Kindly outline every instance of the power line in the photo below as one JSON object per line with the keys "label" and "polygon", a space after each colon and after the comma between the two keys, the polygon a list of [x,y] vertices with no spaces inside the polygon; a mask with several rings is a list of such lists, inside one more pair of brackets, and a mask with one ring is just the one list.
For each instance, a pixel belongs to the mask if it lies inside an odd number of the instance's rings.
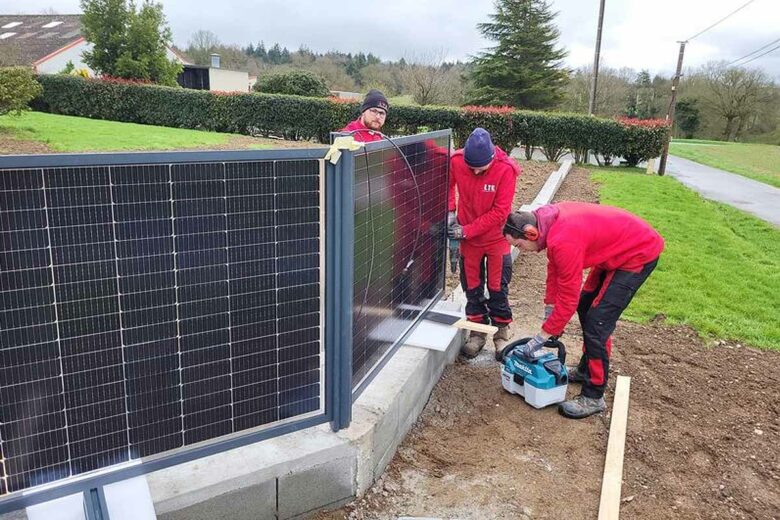
{"label": "power line", "polygon": [[740,64],[739,66],[743,66],[774,51],[780,49],[780,45],[778,45],[774,47],[761,54],[750,59]]}
{"label": "power line", "polygon": [[744,59],[749,57],[752,55],[757,53],[778,42],[780,42],[780,38],[779,38],[739,58],[728,63],[727,66],[729,66],[743,60]]}
{"label": "power line", "polygon": [[743,9],[756,0],[749,0],[749,1],[716,22],[701,31],[690,37],[686,41],[692,40],[708,31],[724,21],[730,17]]}

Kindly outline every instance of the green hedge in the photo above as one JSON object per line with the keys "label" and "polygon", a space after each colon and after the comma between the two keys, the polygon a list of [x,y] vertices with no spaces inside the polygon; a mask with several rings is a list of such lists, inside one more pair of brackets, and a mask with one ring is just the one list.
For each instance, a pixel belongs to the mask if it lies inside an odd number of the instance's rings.
{"label": "green hedge", "polygon": [[[37,78],[43,87],[43,94],[35,102],[35,109],[62,114],[156,125],[258,135],[277,135],[288,139],[327,142],[331,131],[340,129],[359,115],[359,102],[282,95],[249,93],[228,94],[148,85],[130,81],[85,79],[77,77],[44,75]],[[587,149],[606,157],[623,157],[632,162],[659,156],[669,129],[663,121],[612,120],[574,114],[552,113],[515,110],[508,107],[470,107],[392,106],[384,130],[387,134],[414,134],[421,128],[431,130],[452,128],[456,146],[460,147],[473,129],[479,125],[491,132],[494,142],[507,151],[518,145],[524,146],[529,154],[532,147],[540,147],[550,160],[569,150],[581,159]]]}
{"label": "green hedge", "polygon": [[23,111],[29,109],[28,104],[41,94],[41,86],[35,81],[33,73],[30,69],[23,67],[9,67],[7,68],[0,68],[0,115],[11,113],[18,115]]}

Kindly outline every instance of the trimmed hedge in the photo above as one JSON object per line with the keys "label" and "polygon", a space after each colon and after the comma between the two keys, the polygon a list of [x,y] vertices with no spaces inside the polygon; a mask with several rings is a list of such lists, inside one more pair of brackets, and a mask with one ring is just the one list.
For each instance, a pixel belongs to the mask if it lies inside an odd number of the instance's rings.
{"label": "trimmed hedge", "polygon": [[[257,135],[277,135],[287,139],[328,141],[330,132],[342,128],[359,114],[359,102],[332,98],[322,99],[284,95],[249,93],[221,93],[157,86],[117,79],[103,80],[66,76],[43,75],[38,77],[44,92],[34,103],[35,109],[61,114],[155,125]],[[524,146],[528,155],[533,147],[540,147],[550,160],[570,150],[580,159],[588,149],[603,157],[625,157],[630,163],[659,156],[669,128],[664,121],[611,120],[582,115],[514,110],[509,107],[472,107],[392,106],[383,131],[388,135],[416,133],[422,127],[431,130],[452,128],[456,146],[460,147],[473,129],[479,125],[490,131],[495,143],[507,151],[518,145]]]}
{"label": "trimmed hedge", "polygon": [[329,96],[330,92],[324,80],[318,75],[308,71],[296,70],[277,73],[262,76],[255,84],[252,90],[256,92],[282,94],[324,98]]}

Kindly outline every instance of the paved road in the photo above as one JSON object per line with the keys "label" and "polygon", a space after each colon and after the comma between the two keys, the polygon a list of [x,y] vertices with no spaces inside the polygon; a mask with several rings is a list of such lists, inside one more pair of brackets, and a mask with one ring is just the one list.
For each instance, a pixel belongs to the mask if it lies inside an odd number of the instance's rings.
{"label": "paved road", "polygon": [[725,203],[752,214],[780,228],[780,189],[760,182],[704,165],[685,159],[670,155],[667,164],[667,174],[671,175],[706,198]]}

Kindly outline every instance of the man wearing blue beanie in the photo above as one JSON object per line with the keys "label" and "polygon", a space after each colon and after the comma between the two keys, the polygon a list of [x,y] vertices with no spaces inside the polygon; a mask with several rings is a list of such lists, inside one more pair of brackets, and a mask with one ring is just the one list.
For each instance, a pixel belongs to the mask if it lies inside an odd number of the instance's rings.
{"label": "man wearing blue beanie", "polygon": [[[466,314],[469,321],[497,326],[498,330],[492,338],[498,354],[511,338],[512,313],[508,301],[508,286],[511,279],[512,267],[510,248],[503,235],[503,227],[511,210],[516,187],[516,180],[521,172],[520,166],[492,142],[489,132],[482,128],[476,128],[468,138],[463,149],[456,151],[452,156],[450,166],[448,233],[450,239],[460,241],[460,281],[467,298]],[[486,342],[486,333],[472,332],[461,353],[466,357],[473,358],[481,351]],[[487,281],[489,299],[484,299],[484,286]]]}

